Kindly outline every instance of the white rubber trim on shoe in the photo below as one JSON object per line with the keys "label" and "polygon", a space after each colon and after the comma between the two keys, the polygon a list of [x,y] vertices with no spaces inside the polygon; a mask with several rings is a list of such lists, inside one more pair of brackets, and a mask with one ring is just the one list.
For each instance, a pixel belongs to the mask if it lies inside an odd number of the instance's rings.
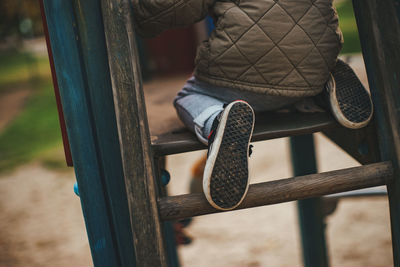
{"label": "white rubber trim on shoe", "polygon": [[204,137],[203,136],[203,129],[198,126],[199,125],[194,125],[194,129],[196,136],[200,142],[207,146],[208,144],[208,140]]}
{"label": "white rubber trim on shoe", "polygon": [[[208,150],[210,151],[208,156],[204,170],[203,179],[203,191],[206,198],[210,205],[219,210],[225,210],[225,211],[234,209],[240,205],[244,199],[247,193],[249,187],[250,177],[248,177],[247,182],[246,189],[242,197],[235,206],[228,208],[223,208],[217,205],[212,199],[210,189],[210,184],[213,167],[215,163],[224,134],[225,127],[230,110],[235,103],[239,102],[244,103],[249,106],[252,112],[253,118],[252,127],[248,142],[248,145],[246,155],[248,155],[249,151],[250,142],[253,132],[254,128],[255,118],[254,112],[251,106],[246,102],[241,100],[237,100],[229,104],[224,110],[220,121],[216,131],[215,138],[212,144],[213,147],[218,147],[218,149],[212,149],[212,147]],[[246,157],[247,162],[247,166],[249,166],[249,156]],[[248,170],[248,175],[250,173]]]}
{"label": "white rubber trim on shoe", "polygon": [[[334,116],[339,123],[343,126],[347,128],[354,129],[358,129],[363,127],[367,125],[370,121],[373,115],[373,105],[370,97],[371,105],[371,113],[368,119],[364,121],[359,123],[355,123],[348,120],[342,112],[339,105],[336,95],[336,84],[334,78],[332,74],[330,74],[330,78],[326,85],[329,95],[330,106],[332,110]],[[369,95],[369,93],[366,89],[362,89],[365,90]]]}

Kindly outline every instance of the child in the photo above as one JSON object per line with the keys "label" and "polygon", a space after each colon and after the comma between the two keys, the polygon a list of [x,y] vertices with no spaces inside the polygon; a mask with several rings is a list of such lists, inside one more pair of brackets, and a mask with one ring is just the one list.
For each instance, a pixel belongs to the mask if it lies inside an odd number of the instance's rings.
{"label": "child", "polygon": [[[333,108],[343,124],[358,127],[365,125],[371,117],[372,107],[364,112],[368,116],[358,117],[354,123],[348,113],[353,111],[348,106],[356,107],[360,101],[347,101],[348,96],[340,91],[332,75],[342,43],[342,36],[339,28],[337,15],[332,5],[332,0],[163,0],[133,0],[133,8],[136,20],[136,29],[139,35],[146,37],[153,36],[169,28],[187,26],[201,20],[208,14],[214,17],[216,27],[207,40],[198,47],[194,76],[189,79],[174,101],[177,112],[184,124],[195,133],[201,142],[208,145],[208,155],[203,178],[203,191],[210,204],[215,208],[222,210],[230,210],[238,206],[246,195],[249,183],[248,174],[248,158],[251,148],[249,144],[253,131],[255,118],[254,111],[276,110],[321,93],[326,85]],[[362,107],[368,106],[365,102],[370,100],[368,92],[357,84],[349,93],[362,99]],[[355,112],[362,113],[363,109]]]}

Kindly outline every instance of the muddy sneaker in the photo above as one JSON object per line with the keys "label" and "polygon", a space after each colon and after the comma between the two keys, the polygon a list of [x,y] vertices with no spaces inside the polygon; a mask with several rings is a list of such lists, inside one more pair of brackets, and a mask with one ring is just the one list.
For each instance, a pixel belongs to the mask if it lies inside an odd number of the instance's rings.
{"label": "muddy sneaker", "polygon": [[372,100],[369,92],[365,88],[349,65],[341,60],[338,60],[335,68],[330,78],[325,87],[327,91],[331,109],[334,116],[339,123],[345,127],[355,129],[361,128],[367,125],[372,118],[373,108]]}
{"label": "muddy sneaker", "polygon": [[249,183],[248,159],[249,153],[251,148],[249,144],[253,131],[255,118],[253,110],[249,104],[243,101],[239,100],[233,102],[226,106],[219,116],[215,120],[209,138],[209,144],[208,155],[204,171],[203,180],[203,191],[209,203],[215,208],[221,210],[230,210],[236,208],[243,200],[247,192]]}

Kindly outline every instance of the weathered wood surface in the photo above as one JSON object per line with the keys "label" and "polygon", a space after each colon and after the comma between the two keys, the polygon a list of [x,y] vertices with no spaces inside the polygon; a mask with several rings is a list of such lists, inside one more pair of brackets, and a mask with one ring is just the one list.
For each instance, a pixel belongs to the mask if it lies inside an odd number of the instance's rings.
{"label": "weathered wood surface", "polygon": [[[339,127],[330,114],[326,113],[307,114],[295,113],[274,113],[256,114],[256,124],[252,139],[252,142],[297,135],[307,134],[321,131],[321,130]],[[187,152],[207,148],[201,144],[193,133],[183,127],[179,121],[175,113],[173,113],[174,119],[169,118],[168,120],[170,123],[157,134],[152,134],[152,147],[155,155],[166,155]],[[160,114],[158,119],[149,117],[150,124],[156,121],[162,119],[164,115]]]}
{"label": "weathered wood surface", "polygon": [[141,77],[135,38],[133,20],[129,0],[102,0],[101,2],[108,54],[114,100],[118,129],[120,147],[129,206],[131,211],[131,223],[134,236],[136,260],[138,266],[166,266],[166,258],[161,226],[156,202],[157,190],[154,178],[155,174],[153,159],[151,155],[150,139],[142,87]]}
{"label": "weathered wood surface", "polygon": [[[382,162],[363,166],[328,172],[308,175],[285,179],[250,185],[248,193],[244,201],[237,209],[242,209],[274,204],[319,196],[382,185],[392,181],[392,166],[390,162]],[[159,205],[161,219],[165,221],[178,219],[220,212],[209,205],[203,194],[200,193],[196,194],[189,194],[160,198]]]}
{"label": "weathered wood surface", "polygon": [[106,194],[107,190],[104,183],[101,162],[98,156],[98,143],[93,125],[92,111],[87,93],[87,80],[85,68],[82,60],[79,39],[79,35],[76,30],[77,24],[73,2],[61,0],[44,0],[44,8],[48,24],[49,34],[54,61],[66,124],[77,181],[79,187],[81,203],[94,265],[99,266],[121,266],[121,260],[118,254],[118,246],[115,240],[115,232],[109,209],[109,200]]}
{"label": "weathered wood surface", "polygon": [[389,204],[390,208],[394,264],[396,266],[400,266],[400,0],[353,0],[354,11],[356,16],[360,39],[370,87],[375,107],[375,115],[381,152],[381,156],[383,160],[390,160],[393,162],[395,179],[388,185]]}
{"label": "weathered wood surface", "polygon": [[357,130],[344,128],[345,127],[339,127],[328,129],[323,130],[322,133],[335,143],[361,164],[368,164],[378,162],[380,161],[380,153],[376,130],[376,124],[373,120],[368,126]]}
{"label": "weathered wood surface", "polygon": [[[174,222],[162,222],[162,227],[165,244],[166,252],[167,257],[168,267],[179,267],[180,265],[179,259],[177,251],[177,246],[174,227]],[[166,160],[165,156],[160,158],[154,158],[154,161],[157,167],[155,171],[156,171],[156,181],[158,184],[157,189],[158,187],[158,197],[164,197],[168,195],[167,187],[162,178],[162,174],[165,169],[166,165]]]}

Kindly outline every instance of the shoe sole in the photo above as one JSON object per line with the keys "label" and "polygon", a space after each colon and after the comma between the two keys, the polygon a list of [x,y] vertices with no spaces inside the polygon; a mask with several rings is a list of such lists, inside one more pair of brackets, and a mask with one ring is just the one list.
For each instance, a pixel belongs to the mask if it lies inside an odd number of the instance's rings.
{"label": "shoe sole", "polygon": [[243,200],[247,192],[249,184],[248,157],[250,140],[253,132],[254,124],[254,112],[250,105],[243,101],[235,101],[227,106],[223,112],[221,120],[217,128],[215,138],[209,153],[204,171],[203,182],[203,189],[208,202],[215,208],[221,210],[230,210],[236,208]]}
{"label": "shoe sole", "polygon": [[327,87],[329,95],[330,105],[334,116],[340,124],[348,128],[355,129],[361,128],[367,125],[371,119],[373,114],[373,105],[370,94],[364,87],[350,66],[340,60],[338,60],[337,64],[331,76],[331,78],[328,82]]}

